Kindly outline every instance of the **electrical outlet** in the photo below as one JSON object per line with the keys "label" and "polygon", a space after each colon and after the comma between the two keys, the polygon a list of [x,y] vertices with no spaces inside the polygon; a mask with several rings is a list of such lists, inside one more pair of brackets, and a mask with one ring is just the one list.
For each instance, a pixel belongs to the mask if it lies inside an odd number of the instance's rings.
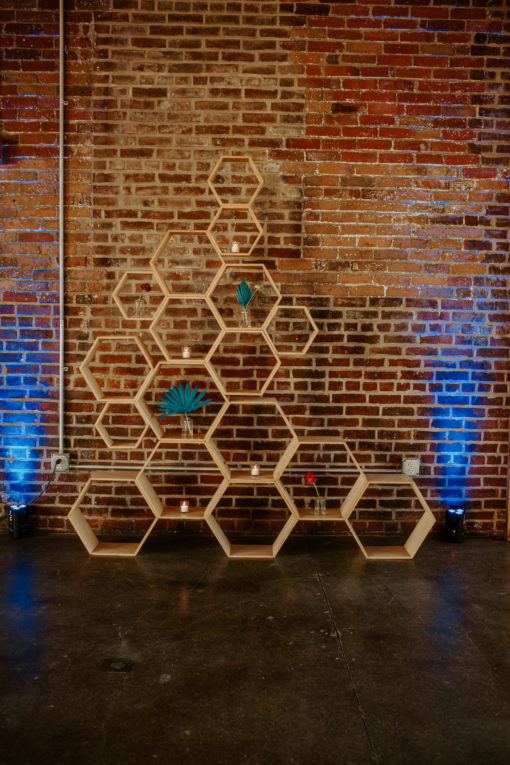
{"label": "electrical outlet", "polygon": [[69,454],[63,453],[56,453],[51,456],[51,471],[55,470],[57,472],[66,472],[70,470],[70,465]]}
{"label": "electrical outlet", "polygon": [[420,469],[420,458],[406,458],[402,457],[402,473],[412,476],[419,475]]}

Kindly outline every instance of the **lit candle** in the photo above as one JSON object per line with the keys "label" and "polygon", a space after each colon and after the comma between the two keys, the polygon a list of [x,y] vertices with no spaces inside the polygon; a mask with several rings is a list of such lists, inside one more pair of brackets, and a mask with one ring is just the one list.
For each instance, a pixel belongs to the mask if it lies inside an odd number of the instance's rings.
{"label": "lit candle", "polygon": [[185,358],[190,358],[191,354],[191,350],[190,347],[186,346],[184,348],[183,346],[182,357]]}
{"label": "lit candle", "polygon": [[239,244],[238,242],[234,240],[232,243],[232,250],[230,250],[234,253],[238,253],[239,251]]}
{"label": "lit candle", "polygon": [[180,509],[181,513],[185,513],[188,512],[189,508],[189,502],[185,500],[181,502]]}
{"label": "lit candle", "polygon": [[251,468],[251,475],[254,476],[258,476],[260,472],[260,469],[258,464],[254,464]]}

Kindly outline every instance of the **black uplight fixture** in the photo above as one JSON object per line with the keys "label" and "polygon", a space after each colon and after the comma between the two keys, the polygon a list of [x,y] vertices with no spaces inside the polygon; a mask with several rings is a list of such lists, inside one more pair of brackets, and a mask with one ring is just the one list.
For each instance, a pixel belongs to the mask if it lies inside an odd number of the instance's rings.
{"label": "black uplight fixture", "polygon": [[29,517],[29,506],[37,500],[46,492],[52,481],[56,471],[57,463],[55,463],[52,473],[44,489],[35,497],[31,500],[25,503],[20,502],[8,505],[8,530],[11,538],[18,539],[28,535],[30,530]]}
{"label": "black uplight fixture", "polygon": [[26,536],[29,532],[29,515],[28,506],[25,504],[13,504],[8,506],[8,528],[10,536],[16,539]]}
{"label": "black uplight fixture", "polygon": [[464,537],[464,524],[465,512],[463,508],[452,508],[446,510],[445,529],[445,534],[447,541],[454,542],[461,542]]}

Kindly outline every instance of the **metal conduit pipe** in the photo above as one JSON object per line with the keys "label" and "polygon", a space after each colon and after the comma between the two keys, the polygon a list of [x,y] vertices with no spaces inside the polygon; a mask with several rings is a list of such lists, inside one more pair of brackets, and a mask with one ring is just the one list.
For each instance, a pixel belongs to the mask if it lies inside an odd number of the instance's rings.
{"label": "metal conduit pipe", "polygon": [[59,384],[58,407],[58,432],[59,454],[64,454],[64,406],[65,372],[64,343],[65,339],[64,322],[65,318],[64,273],[64,104],[64,0],[59,0],[59,204],[59,343]]}

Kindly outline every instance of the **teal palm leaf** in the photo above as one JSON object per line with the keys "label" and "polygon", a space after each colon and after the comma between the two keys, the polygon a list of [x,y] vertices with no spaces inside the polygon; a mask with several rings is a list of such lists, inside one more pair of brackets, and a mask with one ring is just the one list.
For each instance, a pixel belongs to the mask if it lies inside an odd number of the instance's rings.
{"label": "teal palm leaf", "polygon": [[199,392],[197,386],[191,388],[189,383],[182,384],[169,388],[163,395],[158,406],[159,411],[161,412],[160,417],[181,413],[187,414],[204,406],[211,401],[211,399],[203,400],[206,392]]}
{"label": "teal palm leaf", "polygon": [[242,280],[239,285],[236,292],[236,296],[239,303],[243,308],[246,308],[248,304],[252,301],[253,297],[251,290],[246,281]]}

